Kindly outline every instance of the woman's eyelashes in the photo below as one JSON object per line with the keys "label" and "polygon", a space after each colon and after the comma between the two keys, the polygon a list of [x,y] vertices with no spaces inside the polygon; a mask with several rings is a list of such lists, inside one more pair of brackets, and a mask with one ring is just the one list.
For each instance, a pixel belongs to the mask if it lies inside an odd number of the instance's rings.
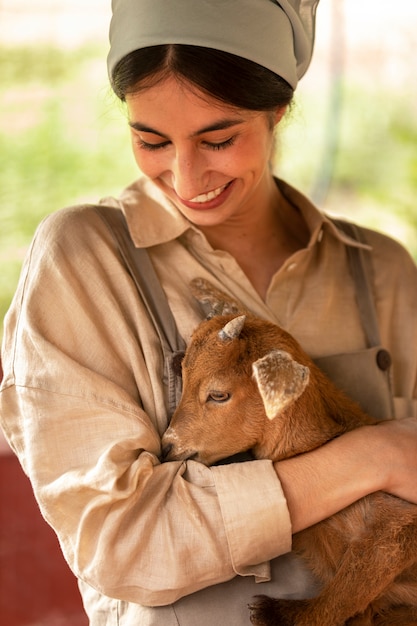
{"label": "woman's eyelashes", "polygon": [[139,148],[150,151],[154,151],[157,150],[162,149],[169,145],[170,143],[169,141],[165,141],[158,143],[151,143],[147,142],[140,138],[136,138],[136,142]]}
{"label": "woman's eyelashes", "polygon": [[233,145],[235,141],[236,137],[237,136],[233,136],[229,138],[228,139],[221,142],[204,142],[204,145],[213,150],[221,150]]}
{"label": "woman's eyelashes", "polygon": [[[155,151],[163,149],[170,145],[171,141],[164,141],[156,143],[151,143],[146,141],[139,137],[135,139],[139,148],[150,151]],[[216,151],[228,148],[234,144],[236,136],[232,136],[225,140],[220,142],[215,142],[203,141],[202,145],[206,148]]]}

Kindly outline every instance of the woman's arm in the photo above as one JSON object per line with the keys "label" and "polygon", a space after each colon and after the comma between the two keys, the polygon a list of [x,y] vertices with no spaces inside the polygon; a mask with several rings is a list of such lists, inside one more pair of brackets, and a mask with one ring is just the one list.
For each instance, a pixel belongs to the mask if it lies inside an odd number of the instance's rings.
{"label": "woman's arm", "polygon": [[291,549],[291,525],[285,499],[270,460],[210,469],[193,461],[160,464],[160,436],[168,424],[164,399],[163,362],[158,337],[116,249],[110,233],[92,208],[62,211],[47,219],[38,231],[4,327],[4,379],[0,395],[0,419],[8,439],[29,476],[43,515],[56,531],[66,558],[76,575],[105,595],[148,605],[163,605],[203,588],[232,578],[237,574],[268,576],[268,560]]}
{"label": "woman's arm", "polygon": [[313,451],[294,458],[278,462],[274,465],[286,496],[294,533],[302,530],[336,513],[364,496],[379,490],[383,490],[417,504],[417,421],[414,417],[408,419],[383,422],[376,426],[366,426],[348,433]]}

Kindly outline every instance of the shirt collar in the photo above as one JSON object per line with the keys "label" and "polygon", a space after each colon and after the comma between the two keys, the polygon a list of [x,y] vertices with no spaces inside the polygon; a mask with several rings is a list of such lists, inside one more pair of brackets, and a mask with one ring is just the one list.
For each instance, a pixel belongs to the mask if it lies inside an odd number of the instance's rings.
{"label": "shirt collar", "polygon": [[284,197],[295,207],[299,210],[307,225],[310,235],[308,246],[310,248],[322,239],[324,231],[328,233],[345,244],[351,246],[366,249],[373,249],[368,244],[361,242],[347,234],[337,223],[344,220],[337,217],[331,217],[320,211],[309,199],[296,189],[283,180],[277,179],[277,184]]}
{"label": "shirt collar", "polygon": [[[151,180],[143,176],[126,188],[118,198],[104,198],[100,203],[120,208],[125,214],[131,236],[136,247],[150,247],[171,241],[181,236],[189,229],[200,231],[185,218],[175,206]],[[366,244],[361,243],[347,234],[328,216],[320,211],[307,197],[287,183],[280,179],[276,179],[277,184],[284,197],[302,214],[310,233],[309,248],[321,240],[323,233],[327,232],[347,245],[368,249],[371,247]]]}
{"label": "shirt collar", "polygon": [[178,210],[175,206],[151,180],[143,176],[126,188],[118,198],[104,198],[99,203],[120,208],[125,215],[131,236],[136,247],[140,248],[149,247],[167,242],[176,239],[191,227],[190,223]]}

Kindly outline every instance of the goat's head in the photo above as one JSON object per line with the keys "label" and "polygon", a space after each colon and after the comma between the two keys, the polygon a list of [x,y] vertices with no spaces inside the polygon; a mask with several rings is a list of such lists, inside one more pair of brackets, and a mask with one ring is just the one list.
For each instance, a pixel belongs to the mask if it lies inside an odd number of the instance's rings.
{"label": "goat's head", "polygon": [[256,456],[263,456],[259,452],[268,440],[268,431],[273,421],[302,395],[309,381],[308,359],[294,339],[287,333],[275,325],[251,316],[219,316],[202,323],[194,333],[183,360],[183,392],[181,401],[162,440],[164,460],[194,459],[208,465],[218,460],[249,449],[253,450]]}

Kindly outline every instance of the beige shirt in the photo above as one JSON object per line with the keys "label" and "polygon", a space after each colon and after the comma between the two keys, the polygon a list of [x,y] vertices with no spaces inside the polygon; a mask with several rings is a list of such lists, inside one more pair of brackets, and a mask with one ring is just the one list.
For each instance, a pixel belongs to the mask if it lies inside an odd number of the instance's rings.
{"label": "beige shirt", "polygon": [[[291,526],[285,498],[270,461],[257,461],[207,468],[193,461],[159,464],[160,437],[167,425],[162,379],[163,363],[158,338],[108,232],[93,206],[65,209],[48,217],[39,227],[24,267],[19,286],[6,320],[3,353],[4,378],[1,390],[0,415],[4,432],[30,478],[43,515],[56,530],[66,559],[82,583],[87,603],[95,614],[92,625],[183,624],[194,626],[197,622],[181,621],[170,604],[189,594],[240,576],[248,580],[267,581],[270,576],[269,561],[291,549]],[[362,350],[366,345],[345,253],[347,246],[361,246],[342,233],[303,196],[280,181],[281,191],[304,217],[311,234],[308,246],[291,256],[273,278],[264,303],[233,258],[225,252],[212,249],[200,231],[191,225],[147,179],[141,179],[125,191],[119,200],[106,199],[103,203],[123,208],[136,246],[148,248],[180,331],[186,342],[203,315],[188,289],[189,281],[202,275],[258,315],[276,323],[293,333],[312,357]],[[377,232],[366,231],[375,269],[374,291],[383,346],[390,351],[393,360],[392,379],[397,417],[416,415],[417,333],[417,268],[400,244]],[[269,593],[262,583],[248,593]],[[220,623],[214,612],[207,625]],[[246,617],[235,624],[250,624]]]}

